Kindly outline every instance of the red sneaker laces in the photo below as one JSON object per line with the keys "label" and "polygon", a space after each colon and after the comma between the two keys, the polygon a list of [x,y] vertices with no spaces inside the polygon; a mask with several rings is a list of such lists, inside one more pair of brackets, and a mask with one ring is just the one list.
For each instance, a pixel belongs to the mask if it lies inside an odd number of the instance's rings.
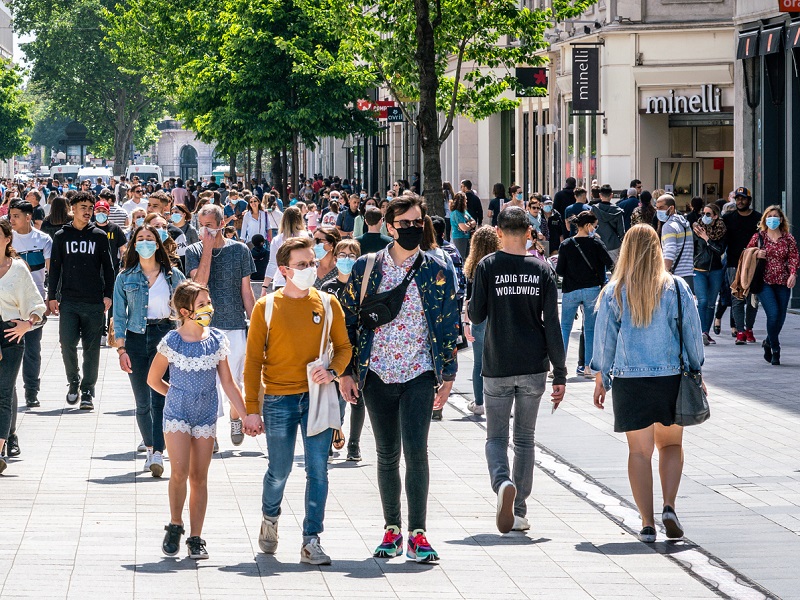
{"label": "red sneaker laces", "polygon": [[399,535],[392,530],[388,528],[385,532],[382,544],[393,544]]}

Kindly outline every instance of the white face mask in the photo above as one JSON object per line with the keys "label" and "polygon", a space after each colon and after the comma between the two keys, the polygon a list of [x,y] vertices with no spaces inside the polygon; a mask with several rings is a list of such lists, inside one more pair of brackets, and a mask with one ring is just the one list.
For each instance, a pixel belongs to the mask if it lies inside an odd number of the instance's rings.
{"label": "white face mask", "polygon": [[533,246],[533,242],[531,240],[527,240],[526,243],[526,250],[530,250]]}
{"label": "white face mask", "polygon": [[316,272],[316,268],[312,266],[301,270],[289,267],[294,273],[293,277],[290,278],[293,284],[299,289],[304,291],[310,289],[313,285],[316,279],[317,274]]}

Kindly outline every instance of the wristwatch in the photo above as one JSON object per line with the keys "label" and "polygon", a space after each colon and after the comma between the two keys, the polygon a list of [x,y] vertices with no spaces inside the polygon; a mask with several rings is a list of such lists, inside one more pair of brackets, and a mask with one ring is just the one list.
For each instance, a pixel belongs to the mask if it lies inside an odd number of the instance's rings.
{"label": "wristwatch", "polygon": [[335,380],[338,376],[336,372],[332,369],[327,369],[327,372],[329,372]]}

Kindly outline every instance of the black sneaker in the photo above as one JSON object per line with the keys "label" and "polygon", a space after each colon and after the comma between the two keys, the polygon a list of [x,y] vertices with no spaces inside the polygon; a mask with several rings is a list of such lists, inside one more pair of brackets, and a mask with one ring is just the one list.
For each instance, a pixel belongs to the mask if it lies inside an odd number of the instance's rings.
{"label": "black sneaker", "polygon": [[166,556],[174,556],[178,554],[180,547],[180,538],[185,532],[184,528],[180,525],[172,524],[171,523],[164,528],[167,532],[162,543],[162,550]]}
{"label": "black sneaker", "polygon": [[347,461],[356,462],[361,462],[362,458],[359,445],[348,445]]}
{"label": "black sneaker", "polygon": [[80,405],[80,410],[93,410],[94,406],[93,405],[92,397],[91,393],[87,392],[82,392],[81,396]]}
{"label": "black sneaker", "polygon": [[438,409],[440,410],[433,410],[431,419],[435,421],[442,421],[443,419],[443,409]]}
{"label": "black sneaker", "polygon": [[762,342],[762,347],[764,351],[764,358],[766,362],[771,363],[773,356],[772,349],[766,338]]}
{"label": "black sneaker", "polygon": [[78,401],[79,393],[79,382],[71,382],[69,385],[69,389],[68,393],[66,397],[66,402],[71,405],[75,405]]}
{"label": "black sneaker", "polygon": [[21,454],[21,450],[18,442],[18,438],[16,434],[10,434],[6,442],[6,449],[8,457],[16,457]]}
{"label": "black sneaker", "polygon": [[656,541],[657,533],[654,527],[648,526],[643,528],[640,532],[638,536],[640,541],[646,543],[653,543]]}
{"label": "black sneaker", "polygon": [[209,556],[205,546],[206,542],[198,536],[194,536],[187,538],[186,543],[188,551],[188,557],[192,559],[200,560],[209,558]]}
{"label": "black sneaker", "polygon": [[31,408],[40,407],[40,401],[35,393],[30,395],[26,395],[26,407]]}
{"label": "black sneaker", "polygon": [[668,505],[663,507],[662,520],[666,530],[666,535],[668,539],[681,539],[684,535],[684,531],[673,508]]}

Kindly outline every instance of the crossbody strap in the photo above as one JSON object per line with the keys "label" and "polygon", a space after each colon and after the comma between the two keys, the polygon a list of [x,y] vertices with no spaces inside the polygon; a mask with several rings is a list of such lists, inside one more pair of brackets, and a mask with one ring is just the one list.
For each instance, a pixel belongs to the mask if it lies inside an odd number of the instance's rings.
{"label": "crossbody strap", "polygon": [[683,349],[684,345],[682,329],[683,323],[683,318],[682,301],[680,287],[677,281],[677,277],[672,275],[676,291],[677,301],[677,324],[679,336],[679,356],[681,372],[685,371],[685,364],[683,356]]}
{"label": "crossbody strap", "polygon": [[324,318],[323,330],[320,344],[319,359],[326,353],[329,342],[330,335],[332,324],[332,314],[330,297],[328,293],[322,291],[318,291],[322,304],[323,304]]}
{"label": "crossbody strap", "polygon": [[595,270],[591,263],[588,259],[575,238],[576,237],[572,237],[570,238],[580,254],[587,265],[594,273]]}
{"label": "crossbody strap", "polygon": [[266,350],[271,322],[272,315],[274,307],[274,298],[275,292],[266,295],[265,300],[265,320],[267,331],[265,338],[264,349],[266,353]]}
{"label": "crossbody strap", "polygon": [[670,269],[670,273],[673,274],[677,267],[684,251],[686,243],[687,228],[683,228],[683,232],[684,234],[682,247]]}
{"label": "crossbody strap", "polygon": [[363,303],[363,300],[366,295],[368,284],[369,278],[374,267],[376,259],[376,253],[371,253],[367,255],[367,261],[365,271],[362,277],[362,280],[360,292],[360,297],[359,304]]}

